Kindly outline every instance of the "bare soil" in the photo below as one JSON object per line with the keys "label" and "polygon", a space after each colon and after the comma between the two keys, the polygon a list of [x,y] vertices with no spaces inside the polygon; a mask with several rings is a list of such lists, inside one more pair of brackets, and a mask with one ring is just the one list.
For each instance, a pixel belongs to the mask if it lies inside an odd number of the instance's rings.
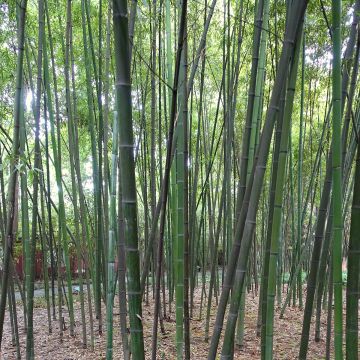
{"label": "bare soil", "polygon": [[[96,332],[97,324],[96,319],[94,326],[94,351],[91,350],[89,324],[89,319],[87,319],[87,331],[88,345],[86,349],[82,348],[81,319],[79,297],[75,296],[76,301],[75,305],[76,331],[75,337],[70,337],[68,327],[69,323],[67,313],[64,308],[65,321],[67,328],[64,332],[63,343],[59,342],[59,321],[52,321],[52,334],[49,333],[46,305],[45,300],[36,299],[34,313],[34,326],[35,358],[40,360],[56,360],[105,359],[106,351],[106,328],[104,320],[104,331],[101,336]],[[274,359],[283,359],[289,360],[298,358],[298,354],[303,316],[303,312],[296,307],[288,307],[283,319],[279,319],[279,310],[276,310],[274,336]],[[260,359],[260,340],[256,335],[256,329],[258,306],[258,297],[253,294],[248,294],[246,300],[244,347],[235,349],[235,359]],[[206,309],[203,304],[201,319],[199,314],[200,310],[201,294],[200,289],[195,292],[194,299],[194,312],[191,321],[191,358],[197,360],[206,359],[209,344],[204,341]],[[173,311],[164,321],[165,334],[158,333],[158,359],[176,359],[175,336],[175,315]],[[314,340],[314,329],[312,325],[308,355],[308,359],[325,359],[326,313],[322,315],[321,330],[322,340],[316,344]],[[153,304],[147,305],[143,303],[144,340],[145,342],[146,358],[150,360],[151,352],[151,336],[153,320]],[[16,359],[16,348],[11,343],[11,330],[9,317],[7,313],[5,321],[1,360],[9,360]],[[114,312],[114,359],[122,359],[122,348],[119,327],[119,315],[118,301],[116,297]],[[22,358],[25,358],[26,335],[24,329],[22,307],[19,302],[18,307],[19,334]],[[211,310],[210,335],[216,314],[216,306],[215,301]],[[105,318],[106,310],[104,306],[103,313]]]}

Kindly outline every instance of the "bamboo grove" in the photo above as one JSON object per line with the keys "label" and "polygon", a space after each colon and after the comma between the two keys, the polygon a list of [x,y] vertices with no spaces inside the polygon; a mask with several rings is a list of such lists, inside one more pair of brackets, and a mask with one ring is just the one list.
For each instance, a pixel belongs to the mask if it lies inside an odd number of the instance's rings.
{"label": "bamboo grove", "polygon": [[[13,359],[40,359],[37,330],[40,326],[57,339],[56,348],[77,339],[77,347],[94,352],[94,358],[153,359],[219,359],[251,358],[241,353],[247,348],[250,321],[256,331],[257,349],[251,359],[312,358],[310,346],[323,343],[321,359],[359,359],[360,236],[360,89],[358,85],[360,53],[360,1],[322,0],[151,0],[6,0],[0,2],[0,230],[1,237],[0,354],[11,346]],[[302,321],[293,346],[296,355],[279,356],[277,323],[295,309]],[[39,296],[44,301],[42,317],[36,316]],[[194,352],[195,343],[203,343],[204,352],[199,355]],[[200,322],[201,335],[194,333],[193,322]],[[163,346],[169,334],[173,352]],[[103,358],[98,354],[98,347],[103,345]],[[250,320],[246,320],[251,309],[256,309]]]}

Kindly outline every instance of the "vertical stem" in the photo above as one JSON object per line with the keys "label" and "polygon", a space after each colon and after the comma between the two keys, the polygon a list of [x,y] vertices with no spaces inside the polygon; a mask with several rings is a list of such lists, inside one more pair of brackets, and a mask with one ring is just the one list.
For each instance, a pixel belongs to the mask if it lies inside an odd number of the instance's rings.
{"label": "vertical stem", "polygon": [[332,155],[332,175],[333,183],[332,187],[333,205],[333,274],[334,296],[334,333],[335,359],[339,360],[343,358],[342,341],[342,333],[343,329],[342,318],[342,233],[343,229],[342,214],[342,167],[341,122],[342,105],[341,82],[341,0],[332,0],[333,34],[333,67],[332,71],[333,105],[333,119],[332,128],[333,132]]}
{"label": "vertical stem", "polygon": [[144,351],[141,298],[140,279],[140,265],[138,239],[135,170],[131,95],[128,18],[127,5],[127,0],[113,0],[113,24],[115,51],[116,73],[116,81],[115,85],[116,93],[116,109],[119,115],[120,151],[120,176],[122,187],[122,203],[124,214],[124,221],[125,225],[124,232],[126,243],[126,259],[128,275],[128,297],[131,341],[131,351],[134,359],[144,359]]}

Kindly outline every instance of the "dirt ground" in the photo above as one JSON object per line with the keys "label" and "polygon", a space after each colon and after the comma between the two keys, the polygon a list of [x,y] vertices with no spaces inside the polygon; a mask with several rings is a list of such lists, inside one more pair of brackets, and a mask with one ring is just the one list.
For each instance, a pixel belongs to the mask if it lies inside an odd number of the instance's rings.
{"label": "dirt ground", "polygon": [[[89,345],[87,349],[82,348],[81,339],[80,304],[77,296],[75,296],[76,337],[70,337],[68,328],[64,333],[63,344],[59,342],[58,321],[52,321],[53,333],[48,334],[48,325],[47,312],[44,299],[35,301],[34,318],[35,359],[52,360],[105,359],[106,339],[105,330],[102,336],[95,333],[95,351],[90,350],[89,322],[87,328]],[[274,334],[274,359],[296,359],[298,355],[303,313],[297,308],[287,308],[283,319],[279,319],[279,312],[276,313]],[[235,359],[260,359],[260,340],[256,335],[256,330],[258,298],[254,294],[249,294],[246,299],[245,333],[244,338],[244,348],[235,350]],[[191,351],[192,359],[206,359],[209,344],[204,341],[206,309],[203,307],[201,320],[199,315],[200,305],[200,290],[196,290],[194,297],[194,311],[191,323]],[[158,333],[158,359],[176,359],[175,338],[175,314],[171,313],[169,318],[164,321],[165,334]],[[308,359],[325,359],[325,347],[326,317],[323,313],[321,328],[322,340],[316,344],[313,338],[314,331],[312,327],[308,355]],[[143,318],[146,358],[150,360],[151,352],[151,337],[153,318],[153,304],[147,305],[143,303]],[[16,359],[16,349],[11,343],[11,331],[9,317],[7,314],[5,321],[1,360],[9,360]],[[122,350],[119,326],[119,317],[118,300],[115,298],[114,321],[114,359],[122,359]],[[26,336],[23,325],[23,315],[21,310],[22,306],[18,305],[19,332],[22,358],[25,357]],[[210,334],[211,336],[213,323],[216,313],[216,307],[215,302],[211,312]],[[65,312],[65,321],[68,326],[68,320]],[[103,311],[105,318],[105,307]]]}

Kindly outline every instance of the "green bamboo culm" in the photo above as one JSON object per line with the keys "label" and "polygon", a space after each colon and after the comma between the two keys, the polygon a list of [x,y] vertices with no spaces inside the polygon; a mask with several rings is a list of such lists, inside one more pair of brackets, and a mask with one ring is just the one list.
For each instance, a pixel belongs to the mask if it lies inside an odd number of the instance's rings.
{"label": "green bamboo culm", "polygon": [[25,24],[26,18],[27,0],[24,0],[19,3],[18,22],[18,45],[16,71],[16,88],[14,110],[14,120],[12,150],[12,158],[10,166],[10,177],[8,183],[8,188],[7,199],[8,205],[6,223],[6,233],[4,250],[3,271],[1,284],[0,311],[0,349],[2,344],[7,291],[9,276],[10,259],[11,255],[14,237],[13,228],[14,219],[16,214],[16,189],[18,174],[19,148],[20,138],[20,120],[23,115],[23,108],[22,104],[23,100],[23,67],[25,40]]}
{"label": "green bamboo culm", "polygon": [[185,59],[184,51],[181,52],[181,62],[179,72],[178,114],[177,133],[176,162],[177,203],[177,228],[175,270],[175,276],[176,318],[176,339],[177,359],[179,360],[183,359],[184,339],[184,330],[183,326],[184,320],[184,311],[183,307],[184,301],[184,235],[185,231],[184,226],[184,147],[184,114],[185,98],[183,88],[184,87],[185,75],[184,65]]}
{"label": "green bamboo culm", "polygon": [[[59,224],[58,255],[58,271],[61,271],[61,266],[62,258],[64,258],[66,277],[66,281],[68,293],[69,314],[70,320],[70,333],[72,337],[74,334],[74,313],[72,287],[72,282],[70,268],[68,234],[67,236],[66,220],[65,205],[62,179],[61,158],[58,148],[59,143],[55,134],[55,119],[52,101],[52,93],[50,87],[49,60],[47,51],[46,38],[45,36],[43,50],[44,58],[44,86],[46,90],[47,100],[47,107],[49,114],[50,129],[54,163],[57,187],[58,187],[58,200],[59,204],[58,219]],[[59,322],[61,323],[61,319],[60,312],[62,312],[62,288],[58,284],[59,296],[58,294],[59,310]],[[62,337],[62,325],[59,326],[60,338]],[[58,282],[60,284],[60,274]],[[58,127],[57,131],[60,131]],[[62,249],[63,251],[63,257],[62,254]]]}
{"label": "green bamboo culm", "polygon": [[349,245],[348,256],[348,270],[346,296],[346,359],[357,359],[359,353],[358,346],[358,312],[359,286],[359,278],[360,262],[359,264],[360,244],[359,229],[360,223],[360,142],[358,142],[357,156],[356,161],[355,176],[353,197]]}
{"label": "green bamboo culm", "polygon": [[[245,190],[244,199],[236,226],[235,231],[234,241],[231,252],[217,311],[214,329],[208,355],[208,360],[212,360],[216,357],[217,349],[222,329],[226,307],[229,297],[232,284],[234,284],[233,292],[237,295],[232,297],[225,333],[225,339],[234,333],[240,301],[239,291],[241,292],[245,277],[246,272],[245,270],[249,256],[251,242],[254,233],[256,213],[260,197],[261,188],[262,188],[271,139],[275,121],[275,117],[279,103],[281,92],[284,85],[288,72],[288,65],[294,50],[294,45],[305,10],[307,6],[307,0],[295,2],[291,8],[290,19],[291,26],[286,26],[285,38],[287,39],[284,44],[279,62],[279,69],[282,69],[277,74],[270,99],[269,107],[266,115],[258,150],[257,151],[257,161],[253,168],[249,183]],[[241,262],[241,267],[236,267],[237,260]]]}
{"label": "green bamboo culm", "polygon": [[[26,161],[25,148],[26,134],[25,130],[24,107],[23,109],[24,102],[20,102],[22,103],[21,115],[20,120],[20,146],[21,168],[20,178],[21,190],[21,225],[23,242],[24,254],[30,254],[29,247],[30,242],[29,227],[29,210],[28,205],[27,182],[27,174]],[[26,279],[25,277],[24,289],[25,298],[24,305],[24,324],[27,329],[26,291]],[[27,268],[29,262],[24,255],[25,263],[25,276],[30,273]]]}
{"label": "green bamboo culm", "polygon": [[75,230],[75,235],[76,243],[75,243],[78,268],[78,274],[81,316],[82,328],[82,338],[83,348],[87,347],[86,323],[84,301],[84,293],[82,269],[80,234],[80,220],[78,204],[78,195],[76,183],[75,166],[75,153],[76,155],[74,140],[75,136],[73,121],[74,123],[73,115],[76,115],[76,108],[75,101],[73,101],[73,107],[70,94],[70,62],[72,38],[72,0],[67,0],[66,31],[65,65],[64,71],[65,77],[67,113],[68,120],[67,124],[69,148],[72,149],[69,153],[71,180],[71,186],[74,212]]}
{"label": "green bamboo culm", "polygon": [[342,333],[343,329],[342,320],[342,230],[343,226],[342,221],[342,171],[341,164],[342,160],[341,129],[341,0],[332,0],[333,42],[333,57],[332,80],[333,104],[332,139],[333,137],[332,150],[332,175],[333,181],[332,185],[333,207],[333,275],[334,297],[334,336],[335,360],[340,360],[343,358],[342,341]]}
{"label": "green bamboo culm", "polygon": [[269,18],[269,12],[270,0],[264,0],[263,5],[263,14],[261,32],[261,36],[259,48],[259,57],[258,61],[257,70],[255,90],[254,101],[252,113],[251,128],[252,128],[251,133],[249,145],[249,152],[247,168],[247,179],[249,178],[254,161],[255,151],[256,136],[258,124],[259,115],[261,111],[260,107],[261,107],[262,96],[265,79],[266,57],[267,40],[268,36]]}
{"label": "green bamboo culm", "polygon": [[[89,50],[89,46],[92,50],[91,30],[87,36],[85,15],[87,11],[86,1],[82,0],[81,3],[81,17],[84,52],[85,68],[87,101],[89,105],[88,110],[88,126],[90,134],[92,163],[93,169],[92,174],[94,186],[94,205],[95,211],[98,215],[98,209],[100,201],[99,199],[100,195],[98,152],[97,154],[96,137],[96,128],[94,114],[94,103],[92,91],[91,64],[91,60]],[[101,279],[100,268],[101,258],[100,254],[101,248],[101,243],[99,235],[95,244],[95,257],[94,261],[95,265],[95,269],[93,278],[94,286],[95,309],[98,321],[98,325],[99,335],[102,331],[101,295]],[[95,227],[96,234],[102,234],[99,228],[103,222],[99,220],[99,216],[96,216]]]}
{"label": "green bamboo culm", "polygon": [[135,169],[132,118],[130,67],[127,0],[113,0],[113,22],[116,74],[115,86],[116,92],[116,111],[118,111],[119,117],[120,179],[122,187],[122,202],[125,228],[124,233],[126,244],[126,260],[128,275],[128,298],[130,327],[131,347],[131,351],[133,358],[139,360],[144,359],[144,350],[142,316],[141,291],[140,286],[140,267],[138,241]]}
{"label": "green bamboo culm", "polygon": [[[176,162],[174,161],[171,166],[170,175],[170,200],[169,209],[171,221],[171,247],[172,253],[170,258],[172,266],[170,271],[175,270],[175,259],[174,255],[176,251],[174,248],[176,243],[177,229],[177,197],[176,174]],[[170,0],[166,0],[165,5],[165,19],[166,41],[166,58],[167,80],[170,85],[173,86],[173,55],[172,48],[171,25],[171,17]],[[169,288],[170,304],[173,299],[173,287],[174,279],[169,275]],[[168,108],[171,109],[172,97],[172,92],[168,90]]]}
{"label": "green bamboo culm", "polygon": [[109,238],[107,260],[107,316],[106,320],[107,332],[107,347],[106,358],[109,360],[113,358],[113,312],[114,294],[115,272],[115,257],[117,216],[116,211],[116,199],[117,177],[118,147],[118,118],[116,110],[114,113],[112,147],[111,177],[110,190],[109,226]]}
{"label": "green bamboo culm", "polygon": [[279,244],[281,236],[281,228],[283,209],[283,201],[285,185],[286,168],[287,156],[291,131],[291,120],[294,98],[297,75],[299,59],[300,47],[303,32],[300,31],[297,39],[296,46],[293,58],[287,91],[284,118],[282,122],[281,138],[277,172],[275,193],[272,225],[271,230],[271,241],[268,276],[267,302],[266,323],[265,359],[269,360],[273,359],[273,342],[275,298],[276,282],[276,275],[279,270],[277,267],[279,252]]}
{"label": "green bamboo culm", "polygon": [[[254,152],[252,151],[255,146],[256,126],[254,108],[256,96],[256,92],[257,80],[264,74],[258,73],[259,53],[260,49],[263,19],[264,1],[260,0],[256,6],[254,25],[252,52],[252,59],[250,80],[247,104],[246,121],[244,139],[242,144],[240,168],[240,173],[245,175],[240,177],[238,185],[238,198],[236,201],[236,212],[238,216],[244,201],[243,196],[251,174],[254,161]],[[227,325],[227,332],[224,341],[221,358],[232,356],[235,331],[235,323],[232,327]],[[244,288],[239,288],[240,292],[235,294],[240,300],[240,305],[235,308],[234,306],[231,312],[235,311],[239,313],[239,318],[240,328],[239,335],[240,339],[239,343],[241,344],[243,335],[242,323],[243,319],[246,293]],[[235,318],[232,312],[230,317]],[[225,208],[225,211],[229,210]]]}
{"label": "green bamboo culm", "polygon": [[33,179],[32,216],[32,224],[31,239],[26,249],[26,264],[27,269],[26,278],[27,282],[26,286],[27,294],[27,325],[26,348],[26,360],[34,359],[34,344],[33,321],[34,295],[35,267],[35,253],[37,233],[38,200],[39,184],[39,173],[41,165],[40,142],[40,117],[42,85],[43,49],[44,23],[44,4],[43,0],[38,0],[38,21],[39,25],[38,38],[38,51],[37,64],[38,68],[36,97],[35,120],[35,134],[34,157]]}
{"label": "green bamboo culm", "polygon": [[[305,50],[306,42],[305,31],[303,31],[302,50],[301,77],[301,88],[300,101],[299,132],[298,155],[298,172],[297,176],[298,180],[297,187],[297,243],[295,244],[294,255],[294,261],[296,258],[298,262],[300,255],[300,251],[302,244],[302,219],[301,212],[303,199],[302,198],[303,186],[302,182],[303,154],[303,141],[304,109],[304,101],[305,93],[304,89],[305,83]],[[300,270],[297,276],[297,282],[299,302],[299,307],[302,308],[303,307],[302,294],[302,282],[301,277],[302,272],[301,263],[300,264]],[[296,300],[296,284],[292,290],[294,293],[294,297]]]}

